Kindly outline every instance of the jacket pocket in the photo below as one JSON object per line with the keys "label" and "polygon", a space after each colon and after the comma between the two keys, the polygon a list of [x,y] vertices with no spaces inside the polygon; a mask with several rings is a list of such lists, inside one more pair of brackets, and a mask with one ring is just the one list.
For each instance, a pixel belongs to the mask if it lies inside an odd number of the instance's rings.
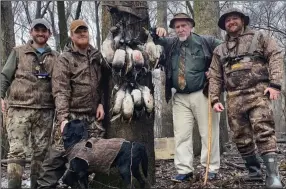
{"label": "jacket pocket", "polygon": [[253,63],[251,62],[239,62],[232,65],[223,65],[225,76],[226,87],[232,89],[237,89],[237,90],[251,87],[255,85],[257,83],[256,82],[253,77],[252,70]]}

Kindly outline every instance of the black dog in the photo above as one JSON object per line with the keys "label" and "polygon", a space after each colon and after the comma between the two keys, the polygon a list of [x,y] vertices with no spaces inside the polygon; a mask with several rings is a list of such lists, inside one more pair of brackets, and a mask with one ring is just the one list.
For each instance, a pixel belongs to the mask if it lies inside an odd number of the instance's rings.
{"label": "black dog", "polygon": [[[117,166],[119,170],[121,176],[124,182],[128,188],[130,187],[132,178],[131,173],[136,178],[140,185],[140,189],[145,187],[145,182],[142,177],[139,170],[141,163],[143,173],[145,177],[147,177],[148,167],[148,158],[145,147],[141,144],[137,142],[131,142],[125,141],[122,145],[115,159],[112,164],[112,168],[113,167]],[[70,167],[64,176],[63,176],[62,182],[72,187],[77,180],[82,189],[88,188],[88,163],[84,160],[79,158],[75,158],[70,161]],[[81,121],[77,120],[73,120],[66,125],[63,134],[63,138],[65,149],[69,149],[70,148],[83,139],[87,139],[87,132],[86,130],[87,126]]]}
{"label": "black dog", "polygon": [[142,171],[145,177],[147,177],[148,167],[148,157],[146,151],[145,146],[137,142],[123,142],[119,152],[111,166],[117,166],[119,170],[121,176],[127,186],[127,188],[130,188],[131,182],[132,176],[131,178],[131,173],[136,178],[140,185],[140,188],[145,188],[145,182],[142,177],[140,171],[140,163],[142,167]]}
{"label": "black dog", "polygon": [[[79,158],[75,158],[70,161],[69,169],[63,177],[63,183],[68,184],[66,185],[73,186],[76,180],[77,181],[81,188],[84,189],[88,188],[88,166],[87,162]],[[69,121],[65,126],[63,132],[63,138],[64,148],[65,150],[69,150],[71,148],[76,144],[82,140],[88,138],[87,125],[84,121],[76,119],[75,120]]]}

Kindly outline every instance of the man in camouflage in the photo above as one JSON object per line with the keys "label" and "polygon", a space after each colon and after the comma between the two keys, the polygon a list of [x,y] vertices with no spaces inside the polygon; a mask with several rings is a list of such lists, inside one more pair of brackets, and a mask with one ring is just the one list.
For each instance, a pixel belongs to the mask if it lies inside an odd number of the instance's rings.
{"label": "man in camouflage", "polygon": [[51,35],[50,26],[44,19],[37,19],[32,22],[31,27],[30,34],[32,38],[27,44],[13,48],[13,49],[1,73],[1,98],[2,112],[5,111],[4,99],[10,86],[10,91],[8,95],[8,101],[9,107],[7,117],[7,122],[6,126],[10,147],[8,155],[8,164],[7,168],[8,180],[8,188],[21,188],[21,182],[25,164],[25,160],[27,155],[27,149],[29,141],[29,137],[31,134],[31,145],[32,149],[31,160],[31,188],[36,188],[38,174],[48,148],[53,125],[54,109],[54,103],[52,95],[51,76],[53,66],[57,59],[58,53],[52,50],[46,43]]}
{"label": "man in camouflage", "polygon": [[89,137],[103,137],[105,133],[105,129],[101,126],[100,121],[103,120],[104,116],[102,88],[102,73],[101,56],[100,52],[89,44],[89,33],[87,24],[82,20],[74,20],[70,26],[70,33],[72,42],[67,44],[63,53],[59,56],[58,61],[52,75],[53,93],[55,100],[57,118],[57,122],[54,135],[53,144],[43,164],[43,167],[40,179],[38,180],[39,188],[52,188],[56,186],[58,181],[62,176],[66,170],[65,163],[67,163],[67,159],[63,157],[65,152],[63,146],[62,133],[67,121],[77,119],[84,120],[87,124]]}
{"label": "man in camouflage", "polygon": [[227,92],[227,109],[229,126],[234,133],[233,138],[249,172],[248,179],[257,179],[262,177],[260,161],[258,161],[256,151],[260,153],[266,167],[266,188],[282,188],[277,165],[277,149],[275,133],[275,126],[271,106],[271,100],[275,100],[280,96],[282,78],[283,62],[283,54],[281,49],[277,45],[273,38],[260,31],[251,30],[247,25],[249,24],[249,17],[245,15],[239,10],[231,9],[221,16],[218,23],[219,27],[227,32],[226,38],[225,42],[220,45],[215,49],[211,65],[210,72],[211,77],[209,90],[213,107],[216,112],[220,112],[224,110],[223,106],[219,101],[219,96],[224,85]]}

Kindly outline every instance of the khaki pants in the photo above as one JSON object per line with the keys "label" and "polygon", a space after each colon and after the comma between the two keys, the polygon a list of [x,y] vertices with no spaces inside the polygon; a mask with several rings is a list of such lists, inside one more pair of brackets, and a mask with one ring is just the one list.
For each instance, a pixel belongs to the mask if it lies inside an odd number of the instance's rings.
{"label": "khaki pants", "polygon": [[[190,94],[185,94],[175,93],[173,100],[173,120],[174,126],[175,148],[175,159],[174,157],[175,166],[179,174],[186,174],[194,171],[193,164],[193,128],[197,123],[201,139],[202,146],[201,155],[201,162],[202,166],[206,167],[207,162],[208,144],[208,100],[203,94],[201,89],[200,91],[194,92]],[[210,168],[209,172],[217,172],[220,166],[219,134],[219,114],[214,112],[212,114],[212,141],[211,145]]]}

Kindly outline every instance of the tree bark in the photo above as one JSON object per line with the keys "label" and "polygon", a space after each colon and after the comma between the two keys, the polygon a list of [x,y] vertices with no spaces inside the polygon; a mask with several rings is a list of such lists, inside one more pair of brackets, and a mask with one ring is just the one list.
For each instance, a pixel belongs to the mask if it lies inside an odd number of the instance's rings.
{"label": "tree bark", "polygon": [[[1,49],[1,55],[0,53],[1,59],[1,66],[4,66],[5,63],[14,46],[15,46],[14,24],[14,17],[12,11],[12,5],[11,1],[1,1],[1,41],[0,45]],[[6,118],[6,115],[7,111],[3,114],[1,113],[1,135],[1,158],[6,158],[8,153],[9,145],[7,138],[6,126],[5,122]]]}
{"label": "tree bark", "polygon": [[158,1],[157,4],[157,26],[159,26],[165,28],[166,30],[168,29],[167,22],[167,2],[165,1]]}
{"label": "tree bark", "polygon": [[219,1],[206,1],[194,0],[194,17],[196,24],[195,28],[195,32],[199,34],[203,34],[212,35],[218,37],[219,35],[219,29],[217,26],[217,20],[218,22],[220,12],[219,11]]}
{"label": "tree bark", "polygon": [[[148,158],[149,162],[148,171],[148,183],[153,184],[155,180],[155,164],[154,141],[154,132],[153,128],[154,122],[154,117],[148,119],[144,114],[137,120],[133,120],[129,123],[126,123],[119,120],[115,120],[114,122],[110,123],[110,119],[111,115],[109,115],[111,91],[114,85],[110,77],[108,81],[105,77],[104,81],[109,82],[109,87],[106,87],[104,92],[105,96],[105,111],[107,114],[104,121],[104,125],[107,130],[107,138],[124,138],[130,141],[136,141],[140,142],[144,144],[147,150]],[[131,33],[131,37],[136,37],[142,29],[142,27],[149,28],[149,24],[148,7],[146,1],[114,1],[112,2],[102,2],[103,6],[102,8],[103,12],[102,23],[104,23],[104,27],[102,27],[102,35],[104,40],[110,27],[118,23],[122,18],[126,23],[126,30]],[[113,187],[123,187],[122,180],[117,173],[117,175],[112,172],[109,177],[97,175],[96,177],[97,181]],[[124,11],[121,16],[114,14],[107,13],[110,7],[115,7],[121,6],[129,10],[133,10],[136,14],[136,16],[132,14],[128,13]],[[153,90],[152,83],[151,74],[148,74],[147,78],[140,84],[144,84]],[[92,187],[101,187],[100,185],[96,184]],[[136,184],[136,181],[132,182]]]}
{"label": "tree bark", "polygon": [[[196,24],[195,29],[195,33],[201,34],[204,35],[211,35],[217,37],[219,37],[219,29],[217,26],[217,22],[219,18],[219,1],[203,1],[195,0],[194,3],[194,16]],[[220,140],[221,152],[223,151],[223,147],[226,142],[228,142],[228,133],[227,128],[226,115],[225,111],[221,113],[220,122]],[[198,130],[197,126],[193,131],[194,153],[195,155],[199,155],[201,151],[201,139]]]}
{"label": "tree bark", "polygon": [[63,50],[65,45],[68,41],[68,36],[67,25],[67,21],[65,15],[65,6],[64,1],[57,1],[58,18],[59,21],[58,24],[60,36],[60,44],[61,50]]}

